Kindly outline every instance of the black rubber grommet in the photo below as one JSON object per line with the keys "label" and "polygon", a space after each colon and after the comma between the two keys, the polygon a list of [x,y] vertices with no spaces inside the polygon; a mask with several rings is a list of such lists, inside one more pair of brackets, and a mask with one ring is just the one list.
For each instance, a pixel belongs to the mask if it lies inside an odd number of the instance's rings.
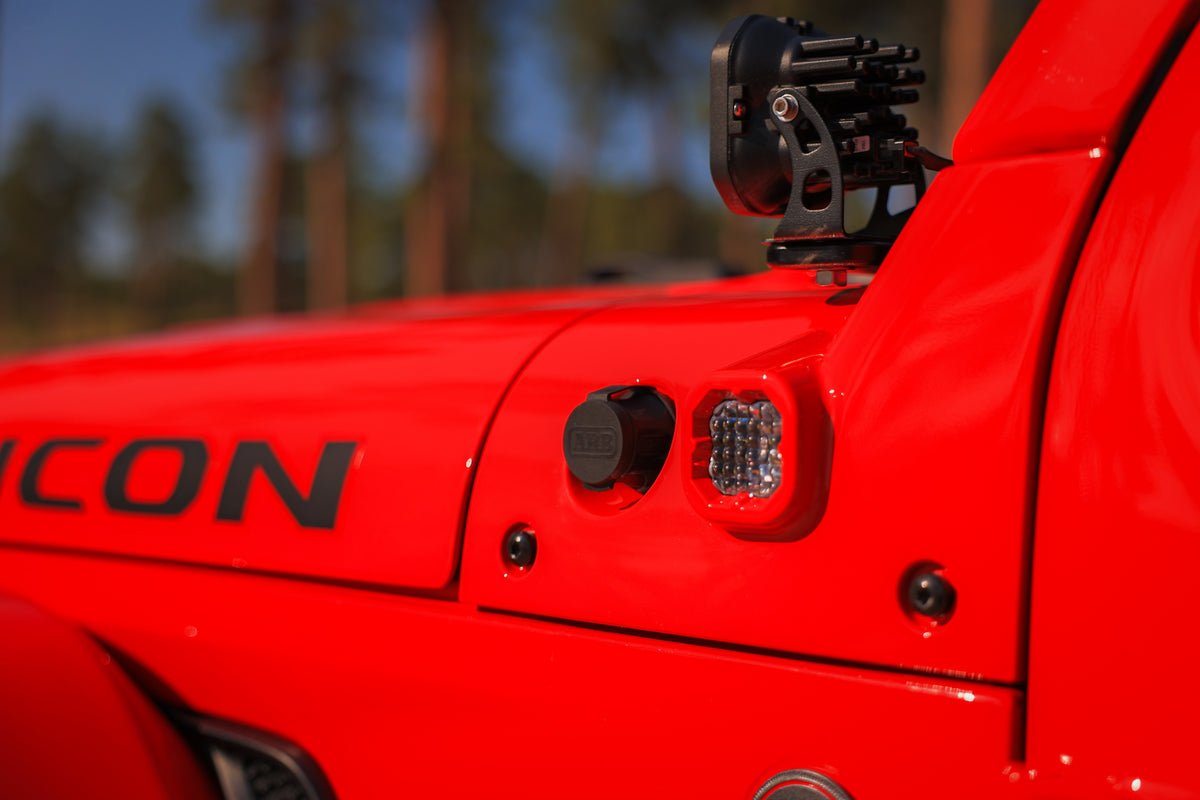
{"label": "black rubber grommet", "polygon": [[909,584],[908,601],[913,611],[920,615],[934,618],[947,616],[953,608],[954,590],[942,576],[929,572],[917,574]]}
{"label": "black rubber grommet", "polygon": [[537,555],[537,538],[529,528],[519,528],[514,531],[509,531],[504,538],[503,553],[505,563],[514,568],[524,570],[533,566],[533,562]]}

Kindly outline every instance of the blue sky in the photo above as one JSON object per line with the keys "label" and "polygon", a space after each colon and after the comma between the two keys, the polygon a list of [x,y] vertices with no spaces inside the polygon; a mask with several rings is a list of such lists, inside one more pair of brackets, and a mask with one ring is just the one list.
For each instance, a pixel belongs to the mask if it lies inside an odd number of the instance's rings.
{"label": "blue sky", "polygon": [[206,199],[201,237],[223,251],[235,245],[248,152],[248,138],[220,111],[222,68],[230,59],[237,42],[204,25],[198,4],[141,0],[97,3],[86,0],[5,0],[0,31],[0,158],[6,155],[15,135],[29,114],[47,110],[112,142],[128,135],[137,108],[153,95],[168,95],[184,110],[196,132]]}
{"label": "blue sky", "polygon": [[[50,110],[66,122],[86,128],[114,145],[128,137],[139,106],[153,95],[171,97],[187,116],[196,135],[205,202],[198,235],[212,253],[229,257],[240,248],[245,190],[249,182],[250,143],[247,131],[225,112],[221,97],[225,70],[240,48],[236,36],[206,19],[204,0],[0,0],[0,158],[4,158],[23,121],[39,110]],[[569,114],[563,98],[564,87],[555,81],[551,45],[537,27],[514,19],[499,21],[508,43],[504,60],[496,66],[499,108],[521,110],[496,119],[498,137],[511,153],[534,169],[549,174],[567,145]],[[408,75],[419,68],[412,49],[399,37],[373,61],[380,93],[361,121],[375,177],[382,183],[395,183],[412,176],[423,150],[405,123]],[[612,123],[599,156],[599,173],[615,181],[635,181],[648,173],[651,162],[649,116],[634,106]],[[710,192],[705,139],[692,133],[683,144],[688,186],[697,193]],[[99,232],[98,248],[118,259],[123,246],[115,225]],[[526,15],[538,7],[523,4]],[[696,78],[706,85],[706,73]]]}

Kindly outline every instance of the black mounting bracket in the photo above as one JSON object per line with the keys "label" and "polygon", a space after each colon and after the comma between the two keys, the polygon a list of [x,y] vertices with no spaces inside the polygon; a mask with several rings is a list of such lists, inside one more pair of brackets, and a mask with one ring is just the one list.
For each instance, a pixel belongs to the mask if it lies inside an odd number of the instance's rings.
{"label": "black mounting bracket", "polygon": [[[902,45],[880,46],[876,40],[860,36],[827,36],[814,30],[810,23],[752,15],[732,21],[719,38],[712,55],[711,165],[715,184],[730,209],[741,214],[783,217],[768,245],[768,264],[785,268],[868,268],[879,264],[912,211],[890,214],[888,206],[892,186],[910,184],[919,201],[926,186],[915,131],[890,106],[914,102],[918,93],[909,87],[924,82],[922,71],[904,66],[918,59],[920,53]],[[853,233],[846,230],[846,191],[878,189],[868,225]]]}

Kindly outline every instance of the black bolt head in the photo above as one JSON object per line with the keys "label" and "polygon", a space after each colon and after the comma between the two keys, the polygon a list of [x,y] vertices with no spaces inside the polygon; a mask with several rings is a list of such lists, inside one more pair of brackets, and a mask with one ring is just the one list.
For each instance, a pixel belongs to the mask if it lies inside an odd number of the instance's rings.
{"label": "black bolt head", "polygon": [[536,556],[536,538],[532,530],[524,529],[518,529],[510,532],[506,535],[503,542],[502,553],[505,562],[513,568],[520,570],[528,570],[532,565]]}
{"label": "black bolt head", "polygon": [[908,599],[913,611],[923,616],[932,617],[944,617],[952,611],[954,600],[954,590],[944,578],[934,573],[921,573],[914,577],[909,585]]}

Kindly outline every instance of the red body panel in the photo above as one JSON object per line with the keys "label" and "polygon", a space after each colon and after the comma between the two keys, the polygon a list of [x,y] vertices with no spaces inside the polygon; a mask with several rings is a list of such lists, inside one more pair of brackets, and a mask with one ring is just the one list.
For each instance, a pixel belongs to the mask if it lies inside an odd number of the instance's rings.
{"label": "red body panel", "polygon": [[1021,155],[1114,146],[1138,97],[1177,34],[1185,35],[1197,16],[1195,4],[1180,0],[1145,0],[1133,6],[1121,0],[1059,0],[1041,3],[955,138],[953,154],[959,164]]}
{"label": "red body panel", "polygon": [[[954,165],[934,182],[869,288],[821,288],[802,270],[667,289],[498,295],[370,306],[345,316],[197,328],[146,341],[28,357],[0,366],[0,588],[94,635],[154,699],[279,735],[311,753],[341,797],[688,796],[747,799],[777,771],[818,769],[860,800],[908,794],[936,797],[1200,796],[1190,770],[1200,651],[1192,642],[1200,494],[1200,304],[1198,300],[1200,144],[1192,88],[1200,77],[1200,44],[1184,51],[1126,155],[1121,148],[1200,3],[1148,0],[1132,14],[1117,0],[1047,0],[962,131]],[[784,413],[807,416],[784,467],[812,469],[789,511],[715,501],[694,461],[704,429],[695,411],[727,382],[729,391],[788,392]],[[612,385],[652,385],[675,402],[676,439],[662,472],[644,497],[628,487],[593,493],[567,474],[562,426],[588,393]],[[18,707],[27,720],[66,682],[108,709],[137,770],[147,767],[123,714],[161,726],[150,705],[122,704],[84,664],[94,655],[87,640],[38,621],[41,673],[19,658],[0,661],[17,678],[0,684],[0,777],[15,751],[4,711],[15,684],[32,686]],[[132,439],[202,441],[205,467],[196,495],[172,515],[112,511],[107,480]],[[265,472],[253,474],[239,521],[218,520],[238,442],[266,442],[302,496],[326,442],[353,442],[332,528],[304,527]],[[162,446],[138,459],[118,487],[145,506],[175,495],[184,468]],[[903,592],[914,570],[937,570],[957,590],[953,616],[935,622],[906,609]],[[505,568],[500,542],[517,525],[537,534],[537,561],[519,574]],[[0,637],[42,616],[0,604]],[[38,473],[30,457],[49,439],[97,440],[53,449]],[[30,492],[81,504],[79,510],[30,501]],[[40,745],[28,763],[53,763],[57,751]]]}
{"label": "red body panel", "polygon": [[81,788],[94,797],[127,797],[148,800],[209,800],[217,796],[181,739],[105,651],[65,623],[19,600],[0,597],[0,629],[4,633],[0,652],[0,686],[4,687],[0,714],[0,796],[7,798],[62,798],[79,796]]}
{"label": "red body panel", "polygon": [[[456,572],[461,510],[493,409],[524,361],[546,338],[591,309],[577,302],[547,309],[425,316],[419,310],[358,318],[250,323],[227,331],[181,333],[143,344],[98,347],[74,356],[37,356],[0,368],[0,438],[17,440],[0,479],[0,538],[13,542],[122,553],[229,567],[423,588],[442,588]],[[266,441],[301,491],[306,494],[323,447],[330,440],[356,443],[333,531],[300,526],[260,473],[252,480],[241,524],[214,519],[230,459],[237,441]],[[136,438],[196,438],[207,446],[208,462],[197,498],[177,516],[110,511],[104,502],[105,479],[115,455]],[[18,498],[18,483],[34,448],[53,438],[102,440],[98,447],[57,449],[46,461],[39,483],[45,495],[75,499],[82,511],[32,506]],[[147,453],[129,474],[127,493],[147,501],[167,497],[181,466]]]}
{"label": "red body panel", "polygon": [[[1022,679],[1026,569],[1037,420],[1030,402],[1044,378],[1054,317],[1085,224],[1080,216],[1091,204],[1106,160],[1075,152],[951,169],[938,178],[859,306],[826,304],[832,291],[750,300],[727,299],[623,306],[582,320],[546,347],[521,375],[498,414],[485,448],[468,521],[461,596],[480,605],[843,659],[1013,682]],[[643,500],[620,513],[571,483],[561,453],[562,422],[587,393],[610,384],[649,384],[682,402],[698,385],[732,362],[817,330],[835,336],[818,374],[835,433],[830,501],[818,528],[799,542],[748,541],[734,537],[696,512],[687,499],[676,457]],[[904,576],[922,562],[938,562],[959,591],[954,621],[934,630],[907,617],[897,595]],[[500,538],[519,522],[532,526],[539,536],[539,569],[510,577],[500,558]],[[1013,259],[1011,231],[1018,228],[1040,243],[1038,251]],[[1010,198],[1035,181],[1045,189],[1019,205]]]}
{"label": "red body panel", "polygon": [[[1123,159],[1083,255],[1063,319],[1049,396],[1039,494],[1030,651],[1030,764],[1039,768],[1047,796],[1082,798],[1114,793],[1159,798],[1200,796],[1200,776],[1195,768],[1196,723],[1200,718],[1200,645],[1195,634],[1195,615],[1200,606],[1200,537],[1200,227],[1200,111],[1194,97],[1200,74],[1200,38],[1193,34]],[[1161,169],[1163,152],[1173,152],[1174,170]]]}
{"label": "red body panel", "polygon": [[[747,798],[776,769],[807,767],[825,770],[860,798],[889,796],[899,780],[938,796],[992,797],[1008,794],[1005,773],[1019,716],[1018,692],[937,678],[878,673],[592,631],[476,611],[463,605],[217,571],[116,562],[28,553],[8,553],[0,562],[0,582],[20,593],[41,594],[38,577],[53,569],[60,581],[48,609],[79,621],[171,687],[181,701],[206,712],[283,732],[318,758],[339,797],[580,797],[690,797]],[[938,743],[938,759],[924,758],[932,731],[956,732]]]}

